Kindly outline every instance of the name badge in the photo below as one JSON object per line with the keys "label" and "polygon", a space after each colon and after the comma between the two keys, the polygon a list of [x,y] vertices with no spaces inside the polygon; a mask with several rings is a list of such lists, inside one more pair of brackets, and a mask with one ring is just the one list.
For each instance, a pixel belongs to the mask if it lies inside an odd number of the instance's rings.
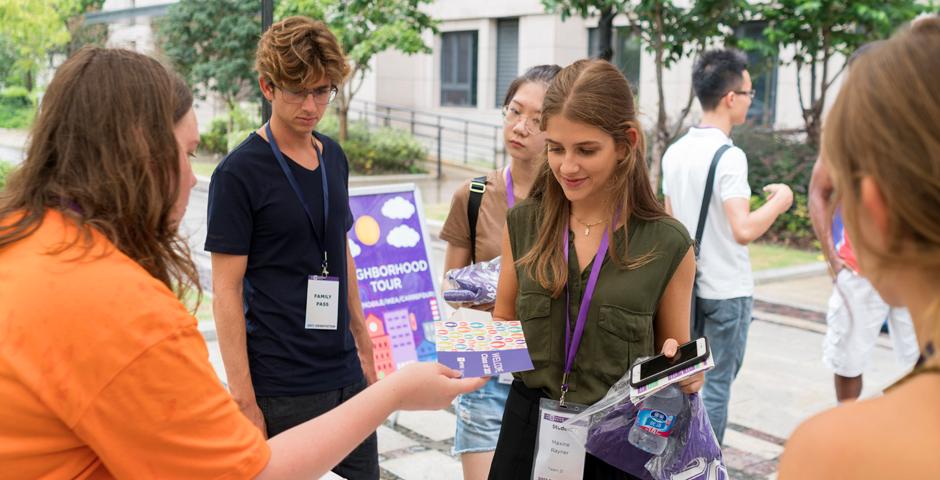
{"label": "name badge", "polygon": [[584,410],[587,406],[566,402],[566,407],[561,407],[558,401],[543,398],[540,402],[539,420],[536,449],[532,472],[532,480],[581,480],[583,476],[585,458],[586,452],[584,447],[569,431],[570,427],[561,426],[564,422]]}
{"label": "name badge", "polygon": [[338,277],[308,276],[305,323],[305,329],[337,330],[338,320],[339,286]]}

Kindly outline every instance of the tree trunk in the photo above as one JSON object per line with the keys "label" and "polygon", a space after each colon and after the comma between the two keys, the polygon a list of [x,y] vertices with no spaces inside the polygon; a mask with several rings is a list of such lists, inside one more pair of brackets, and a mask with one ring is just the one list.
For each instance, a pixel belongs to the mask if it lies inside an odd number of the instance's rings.
{"label": "tree trunk", "polygon": [[663,81],[664,60],[663,33],[663,28],[661,11],[657,8],[655,21],[654,42],[654,47],[658,104],[658,110],[652,155],[650,160],[649,179],[654,192],[658,191],[659,178],[661,170],[661,160],[666,148],[669,134],[667,120]]}
{"label": "tree trunk", "polygon": [[32,72],[31,68],[25,72],[24,79],[25,87],[27,91],[32,92],[34,87],[34,81]]}
{"label": "tree trunk", "polygon": [[615,14],[610,6],[600,12],[601,13],[598,25],[598,58],[611,62],[613,55],[613,21]]}
{"label": "tree trunk", "polygon": [[348,96],[344,86],[337,92],[335,112],[337,116],[339,142],[342,143],[346,141],[348,137],[348,115],[350,99]]}

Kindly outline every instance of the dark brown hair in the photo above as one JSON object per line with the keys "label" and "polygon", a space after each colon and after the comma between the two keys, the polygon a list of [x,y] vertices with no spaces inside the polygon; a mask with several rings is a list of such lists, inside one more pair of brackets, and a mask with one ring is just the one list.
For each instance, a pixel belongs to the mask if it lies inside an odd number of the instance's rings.
{"label": "dark brown hair", "polygon": [[509,105],[519,88],[528,83],[536,83],[544,85],[546,88],[561,70],[560,66],[552,64],[532,66],[522,75],[514,79],[510,84],[504,98],[503,106]]}
{"label": "dark brown hair", "polygon": [[[618,209],[626,231],[630,216],[643,220],[656,220],[667,216],[650,185],[645,155],[646,147],[642,128],[638,120],[632,92],[629,83],[618,69],[605,60],[580,60],[561,70],[549,86],[543,103],[541,129],[545,130],[552,118],[559,116],[600,129],[612,137],[615,146],[625,152],[624,157],[616,160],[617,164],[606,186],[611,198],[607,215],[614,226]],[[541,168],[531,197],[539,202],[538,237],[532,249],[517,262],[522,267],[527,267],[541,286],[559,296],[567,282],[567,261],[558,247],[566,237],[565,226],[569,218],[570,204],[546,161]],[[621,252],[613,247],[614,228],[608,232],[611,247],[609,252],[616,265],[625,268],[637,268],[654,259],[654,252],[645,252],[631,259],[628,250],[627,234]],[[631,143],[628,132],[632,128],[636,133],[636,141]]]}
{"label": "dark brown hair", "polygon": [[266,81],[282,88],[300,89],[306,88],[326,77],[337,87],[343,84],[350,71],[343,52],[336,38],[323,22],[300,16],[292,16],[272,25],[262,36],[257,46],[255,68]]}
{"label": "dark brown hair", "polygon": [[172,215],[179,192],[180,165],[178,147],[173,130],[175,122],[188,112],[192,104],[192,96],[184,83],[152,58],[127,50],[86,47],[80,50],[59,67],[44,96],[31,131],[31,138],[25,161],[12,175],[0,198],[0,218],[15,220],[0,227],[0,248],[27,237],[41,225],[47,209],[57,209],[77,224],[81,233],[70,243],[51,253],[60,253],[81,243],[80,258],[92,249],[92,228],[101,233],[117,248],[182,297],[191,288],[198,288],[198,277],[187,246],[179,235]]}

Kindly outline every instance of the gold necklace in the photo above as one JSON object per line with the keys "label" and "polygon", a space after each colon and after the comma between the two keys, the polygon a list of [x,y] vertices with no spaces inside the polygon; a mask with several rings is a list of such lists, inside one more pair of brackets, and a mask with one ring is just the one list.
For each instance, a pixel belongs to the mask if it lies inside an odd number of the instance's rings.
{"label": "gold necklace", "polygon": [[590,229],[594,226],[601,224],[605,224],[607,220],[600,220],[596,222],[591,223],[587,223],[576,217],[574,217],[576,221],[585,226],[584,235],[589,237],[590,233]]}

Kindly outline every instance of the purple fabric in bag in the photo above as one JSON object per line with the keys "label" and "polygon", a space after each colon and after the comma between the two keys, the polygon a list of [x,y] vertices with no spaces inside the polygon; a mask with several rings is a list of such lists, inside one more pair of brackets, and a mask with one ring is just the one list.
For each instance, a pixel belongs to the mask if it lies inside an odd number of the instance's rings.
{"label": "purple fabric in bag", "polygon": [[653,480],[677,478],[692,480],[727,480],[728,476],[722,460],[722,455],[700,397],[696,393],[686,397],[685,406],[678,416],[676,425],[665,450],[660,456],[654,456],[635,447],[628,442],[628,434],[636,419],[638,408],[628,400],[611,409],[600,421],[592,422],[586,444],[587,451],[605,462],[639,478]]}

